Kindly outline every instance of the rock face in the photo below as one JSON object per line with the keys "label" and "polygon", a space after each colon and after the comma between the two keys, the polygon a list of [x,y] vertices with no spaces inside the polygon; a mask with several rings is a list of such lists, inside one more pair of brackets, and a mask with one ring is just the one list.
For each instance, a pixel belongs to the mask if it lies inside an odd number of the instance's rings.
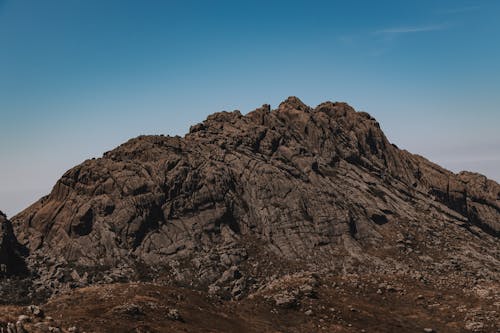
{"label": "rock face", "polygon": [[78,285],[100,281],[130,280],[148,276],[168,275],[177,281],[203,286],[217,294],[235,298],[240,297],[272,272],[286,274],[308,266],[310,270],[351,271],[395,271],[418,275],[414,264],[432,266],[436,275],[447,270],[449,260],[455,259],[464,269],[476,270],[479,266],[488,279],[497,279],[500,260],[498,245],[500,230],[500,185],[481,175],[467,172],[454,174],[421,157],[399,149],[388,141],[376,120],[364,112],[357,112],[347,104],[327,102],[312,108],[305,105],[298,98],[290,97],[273,111],[268,104],[243,116],[239,111],[214,113],[201,124],[193,126],[185,137],[139,136],[96,159],[88,160],[65,173],[49,194],[12,219],[17,238],[29,251],[29,266],[42,281],[57,280],[50,285],[56,289],[68,282]]}
{"label": "rock face", "polygon": [[14,235],[12,226],[10,222],[6,217],[4,213],[0,211],[0,276],[7,276],[15,274],[21,274],[26,272],[26,266],[23,257],[26,251],[21,247]]}

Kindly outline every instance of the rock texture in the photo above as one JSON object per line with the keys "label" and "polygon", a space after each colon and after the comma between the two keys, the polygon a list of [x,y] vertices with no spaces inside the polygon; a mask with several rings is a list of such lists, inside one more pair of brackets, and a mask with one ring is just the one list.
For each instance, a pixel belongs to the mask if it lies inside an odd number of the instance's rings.
{"label": "rock texture", "polygon": [[[40,301],[57,293],[54,303],[77,304],[91,313],[104,315],[111,328],[95,328],[90,321],[77,322],[89,331],[125,331],[108,316],[167,320],[181,331],[189,324],[202,328],[192,312],[177,311],[174,303],[160,306],[144,303],[144,295],[124,305],[113,301],[105,313],[94,307],[101,302],[122,297],[120,289],[136,295],[168,286],[198,290],[208,299],[231,299],[249,314],[245,325],[265,325],[256,331],[351,331],[352,324],[359,329],[374,327],[374,331],[416,332],[427,329],[452,332],[497,329],[500,270],[500,185],[482,175],[466,172],[455,174],[421,157],[399,149],[388,141],[376,120],[364,112],[357,112],[345,103],[324,102],[313,109],[292,96],[272,110],[268,104],[243,116],[239,111],[214,113],[183,137],[139,136],[104,154],[102,158],[88,160],[65,173],[49,194],[13,218],[11,225],[1,213],[0,263],[9,279],[0,279],[0,299],[3,303]],[[223,303],[217,309],[207,308],[208,313],[237,309]],[[269,312],[293,326],[276,326]],[[219,331],[233,331],[243,329],[235,323],[229,323]],[[47,303],[54,315],[61,316],[60,307]],[[115,282],[130,283],[109,288],[96,286]],[[63,313],[81,319],[78,308]],[[395,318],[379,319],[389,311]],[[158,322],[143,329],[154,331]],[[441,313],[440,319],[433,318],[432,313]],[[408,304],[414,304],[408,318]],[[46,321],[35,324],[49,327]],[[63,324],[74,325],[68,318]],[[150,281],[153,285],[135,284]]]}
{"label": "rock texture", "polygon": [[[140,136],[104,154],[102,158],[88,160],[65,173],[49,194],[13,218],[12,222],[17,239],[29,251],[26,261],[32,277],[29,296],[50,295],[93,284],[151,280],[162,285],[172,283],[202,290],[210,297],[238,300],[258,297],[284,311],[303,311],[311,319],[324,310],[314,307],[320,289],[324,295],[339,291],[333,299],[345,296],[344,288],[372,290],[375,298],[386,293],[405,294],[407,285],[420,284],[465,297],[483,297],[485,305],[499,296],[500,266],[500,185],[479,174],[465,172],[454,174],[421,157],[399,149],[388,141],[376,120],[364,112],[357,112],[347,104],[327,102],[312,108],[291,96],[272,111],[268,104],[245,115],[238,111],[216,113],[191,128],[185,137]],[[3,222],[2,259],[19,258],[10,223]],[[482,325],[490,328],[499,315],[479,309],[475,318],[484,318]],[[344,287],[326,288],[323,281],[337,280],[337,276]]]}
{"label": "rock texture", "polygon": [[26,255],[26,251],[19,244],[13,232],[13,229],[11,224],[4,213],[0,211],[0,276],[9,276],[15,274],[22,274],[26,272],[26,268],[23,257]]}
{"label": "rock texture", "polygon": [[[193,126],[185,137],[143,136],[133,139],[98,159],[89,160],[67,172],[57,183],[50,194],[34,204],[13,219],[17,237],[30,250],[32,267],[42,262],[40,276],[47,275],[47,267],[52,267],[50,274],[60,281],[71,280],[79,284],[84,274],[97,270],[108,271],[107,278],[113,280],[133,278],[140,269],[139,265],[167,270],[180,280],[185,279],[182,271],[192,269],[197,276],[195,283],[217,286],[226,284],[224,273],[247,261],[251,252],[268,253],[283,259],[320,265],[327,264],[332,268],[359,261],[375,267],[387,261],[375,253],[389,244],[388,236],[394,234],[404,237],[414,225],[417,229],[435,228],[462,229],[478,234],[498,237],[500,229],[500,186],[483,176],[467,172],[454,174],[420,157],[399,149],[388,141],[376,120],[364,112],[357,112],[345,103],[326,102],[312,109],[295,97],[290,97],[273,111],[268,104],[244,116],[239,111],[215,113],[200,124]],[[64,268],[76,267],[72,277]]]}

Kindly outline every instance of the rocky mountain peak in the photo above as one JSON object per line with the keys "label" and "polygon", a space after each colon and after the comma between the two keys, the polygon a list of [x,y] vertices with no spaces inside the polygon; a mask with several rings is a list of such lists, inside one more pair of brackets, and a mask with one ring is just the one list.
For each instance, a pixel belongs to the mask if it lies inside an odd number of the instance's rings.
{"label": "rocky mountain peak", "polygon": [[[325,102],[312,109],[295,97],[290,97],[274,110],[265,105],[245,115],[238,111],[215,113],[199,124],[193,126],[185,137],[143,136],[132,139],[97,159],[88,160],[65,173],[49,194],[12,219],[16,237],[29,251],[29,266],[52,294],[74,285],[147,277],[196,286],[226,298],[240,298],[264,285],[267,276],[292,274],[303,268],[351,273],[410,270],[419,265],[419,258],[425,255],[432,261],[440,259],[444,244],[455,244],[449,251],[466,245],[471,237],[491,255],[480,257],[485,267],[495,267],[500,261],[489,244],[498,237],[500,216],[499,184],[477,175],[466,173],[457,175],[434,164],[424,158],[399,149],[388,141],[376,120],[367,113],[356,111],[346,103]],[[462,258],[464,267],[477,266],[477,257]],[[498,274],[490,270],[488,277]]]}
{"label": "rocky mountain peak", "polygon": [[294,110],[303,111],[307,112],[311,110],[311,108],[303,103],[299,98],[294,96],[291,96],[279,104],[278,110]]}

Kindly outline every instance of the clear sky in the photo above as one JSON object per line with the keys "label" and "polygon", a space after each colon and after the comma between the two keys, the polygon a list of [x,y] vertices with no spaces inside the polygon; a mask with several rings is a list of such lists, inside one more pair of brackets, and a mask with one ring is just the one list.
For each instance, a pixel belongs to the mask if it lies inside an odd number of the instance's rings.
{"label": "clear sky", "polygon": [[190,126],[216,111],[238,109],[245,113],[267,102],[274,107],[289,95],[296,95],[306,103],[314,106],[326,100],[344,101],[377,117],[389,139],[400,147],[425,156],[454,171],[465,169],[479,171],[498,181],[500,175],[500,0],[331,1],[243,1],[67,0],[0,0],[0,208],[11,216],[47,193],[64,171],[90,157],[97,157],[129,138],[142,134],[184,134]]}

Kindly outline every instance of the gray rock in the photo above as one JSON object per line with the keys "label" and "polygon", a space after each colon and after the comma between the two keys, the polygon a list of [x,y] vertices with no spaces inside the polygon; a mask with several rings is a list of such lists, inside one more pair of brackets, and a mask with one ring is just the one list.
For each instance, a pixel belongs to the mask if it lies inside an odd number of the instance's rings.
{"label": "gray rock", "polygon": [[167,311],[167,316],[170,320],[179,321],[183,321],[183,319],[180,314],[178,310],[174,308],[169,308]]}
{"label": "gray rock", "polygon": [[484,323],[476,321],[467,321],[465,325],[465,329],[474,332],[481,332],[484,328]]}
{"label": "gray rock", "polygon": [[44,313],[42,309],[38,306],[34,305],[31,305],[27,307],[27,309],[28,313],[36,317],[42,318],[44,317]]}
{"label": "gray rock", "polygon": [[7,333],[17,333],[17,331],[16,327],[14,323],[11,323],[9,322],[6,327]]}
{"label": "gray rock", "polygon": [[139,316],[144,314],[142,309],[139,305],[132,303],[127,303],[121,305],[115,306],[112,310],[113,312],[123,314],[130,316]]}
{"label": "gray rock", "polygon": [[298,300],[297,296],[291,293],[287,292],[283,292],[273,296],[273,300],[274,300],[276,306],[283,308],[291,308],[297,306],[298,302]]}
{"label": "gray rock", "polygon": [[17,321],[15,326],[16,330],[16,333],[28,333],[26,329],[24,327],[23,322],[19,321]]}

